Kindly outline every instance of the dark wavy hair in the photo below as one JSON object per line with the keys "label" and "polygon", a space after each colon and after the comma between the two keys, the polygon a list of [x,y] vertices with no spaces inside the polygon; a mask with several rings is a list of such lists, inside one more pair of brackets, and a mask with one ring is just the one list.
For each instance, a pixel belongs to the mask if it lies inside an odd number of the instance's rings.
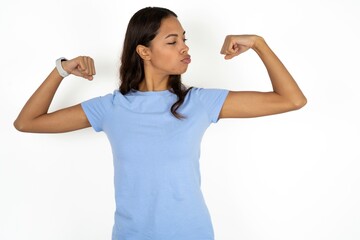
{"label": "dark wavy hair", "polygon": [[[154,39],[157,34],[161,24],[161,21],[166,18],[172,16],[177,17],[177,15],[172,11],[168,9],[159,7],[147,7],[142,9],[141,9],[134,14],[130,20],[128,25],[124,41],[121,59],[120,74],[120,84],[119,91],[124,95],[131,90],[139,90],[139,84],[145,77],[143,59],[136,53],[136,48],[139,44],[148,47],[150,46],[150,42]],[[181,75],[169,75],[169,81],[170,91],[178,96],[178,100],[171,106],[171,112],[177,119],[186,118],[186,117],[176,112],[176,111],[183,103],[186,95],[192,87],[186,89],[186,86],[181,81]]]}

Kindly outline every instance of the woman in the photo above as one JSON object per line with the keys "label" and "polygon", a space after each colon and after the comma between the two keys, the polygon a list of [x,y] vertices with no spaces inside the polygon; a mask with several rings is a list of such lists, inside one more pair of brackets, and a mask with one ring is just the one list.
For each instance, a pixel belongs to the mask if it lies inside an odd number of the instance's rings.
{"label": "woman", "polygon": [[14,124],[19,131],[41,133],[56,133],[72,131],[92,126],[97,131],[102,131],[106,133],[112,147],[114,167],[116,208],[112,239],[128,240],[132,239],[181,240],[212,240],[214,236],[211,219],[200,188],[199,160],[201,139],[208,126],[222,118],[242,118],[264,116],[299,109],[306,104],[306,99],[291,75],[261,37],[254,35],[231,35],[226,37],[221,52],[226,59],[230,59],[250,49],[256,51],[266,67],[273,87],[273,92],[254,92],[230,91],[225,89],[187,88],[181,83],[181,74],[185,72],[191,60],[188,47],[185,43],[185,33],[175,13],[167,9],[154,7],[147,7],[134,14],[129,23],[124,42],[120,71],[121,84],[119,89],[110,94],[85,101],[79,104],[50,113],[48,110],[54,95],[63,78],[71,74],[91,80],[96,73],[92,57],[82,56],[70,60],[58,59],[56,66],[24,106]]}

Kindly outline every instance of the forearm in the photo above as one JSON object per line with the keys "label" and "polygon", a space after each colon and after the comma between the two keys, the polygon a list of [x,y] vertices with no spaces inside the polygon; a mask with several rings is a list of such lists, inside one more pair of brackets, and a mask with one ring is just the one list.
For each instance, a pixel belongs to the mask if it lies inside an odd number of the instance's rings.
{"label": "forearm", "polygon": [[263,38],[258,37],[253,46],[252,49],[258,54],[265,66],[269,75],[274,92],[285,98],[297,107],[301,107],[306,104],[306,98],[297,84],[291,75],[286,68],[272,50],[268,46]]}
{"label": "forearm", "polygon": [[47,113],[54,96],[59,86],[63,79],[59,74],[55,67],[45,80],[40,86],[33,94],[26,103],[14,123],[16,128],[22,128],[22,126],[27,124],[38,117]]}

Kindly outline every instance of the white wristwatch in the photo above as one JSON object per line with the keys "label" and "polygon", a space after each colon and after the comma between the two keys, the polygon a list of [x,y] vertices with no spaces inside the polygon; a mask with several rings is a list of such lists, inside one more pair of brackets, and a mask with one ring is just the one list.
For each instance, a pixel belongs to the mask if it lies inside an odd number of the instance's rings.
{"label": "white wristwatch", "polygon": [[62,57],[56,60],[56,66],[57,70],[62,77],[64,78],[68,76],[69,75],[71,74],[69,73],[63,69],[61,62],[63,61],[67,61],[67,59],[63,57]]}

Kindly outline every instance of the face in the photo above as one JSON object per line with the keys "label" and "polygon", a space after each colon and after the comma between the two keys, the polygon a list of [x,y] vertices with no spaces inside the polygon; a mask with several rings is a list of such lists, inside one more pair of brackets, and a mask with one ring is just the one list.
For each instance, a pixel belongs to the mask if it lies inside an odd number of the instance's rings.
{"label": "face", "polygon": [[168,75],[178,75],[184,73],[187,69],[188,65],[191,61],[190,56],[188,53],[189,49],[185,43],[186,39],[185,36],[185,32],[180,23],[176,17],[171,16],[162,20],[157,36],[151,41],[149,48],[149,60],[146,64],[150,67],[153,73]]}

